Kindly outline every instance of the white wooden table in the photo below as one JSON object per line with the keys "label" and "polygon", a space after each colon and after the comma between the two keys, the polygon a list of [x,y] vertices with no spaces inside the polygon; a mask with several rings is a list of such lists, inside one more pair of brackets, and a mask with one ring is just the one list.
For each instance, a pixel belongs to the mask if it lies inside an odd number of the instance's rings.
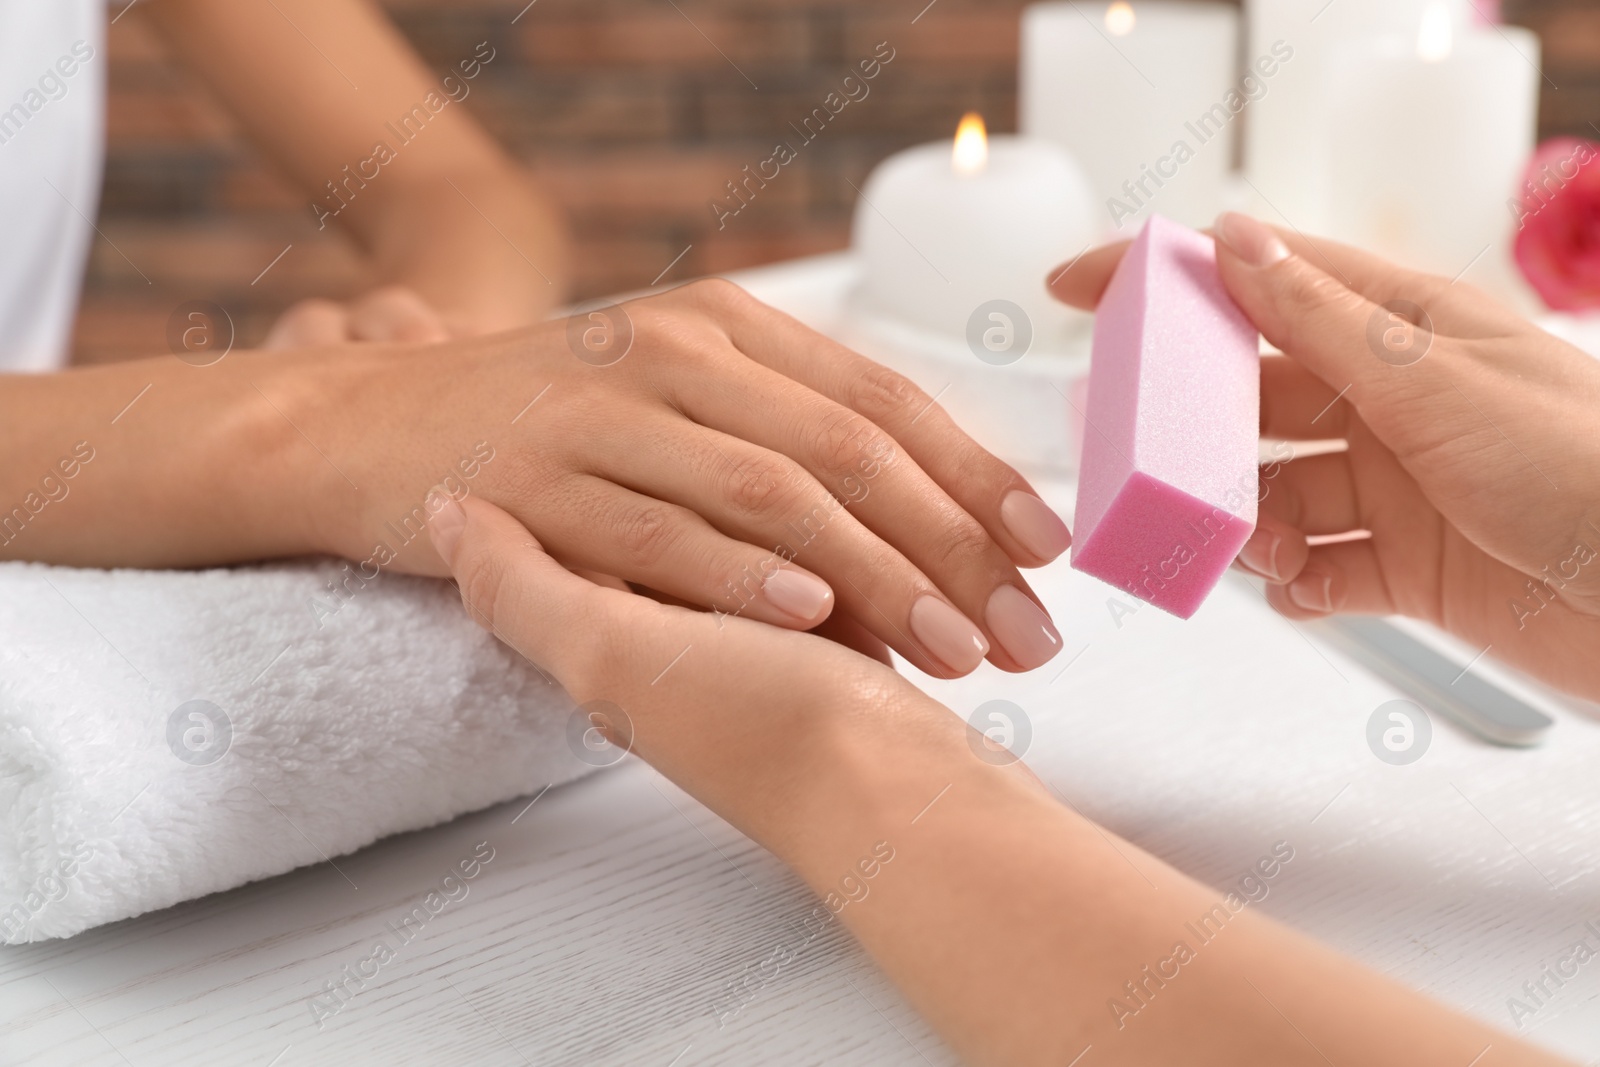
{"label": "white wooden table", "polygon": [[[954,1058],[839,930],[806,945],[799,923],[814,901],[771,857],[635,760],[581,782],[382,843],[338,862],[347,879],[325,864],[56,942],[0,949],[0,1063],[84,1065],[525,1064],[949,1064]],[[969,679],[924,684],[961,715],[1002,696],[1025,709],[1031,723],[1028,763],[1084,813],[1213,885],[1234,881],[1278,840],[1296,852],[1258,907],[1439,998],[1510,1031],[1508,1002],[1578,939],[1600,913],[1600,722],[1566,713],[1541,749],[1523,751],[1489,747],[1436,718],[1431,749],[1404,768],[1380,763],[1364,742],[1367,716],[1395,692],[1269,609],[1253,586],[1231,577],[1195,619],[1184,624],[1143,606],[1132,616],[1110,610],[1111,590],[1056,563],[1034,579],[1068,646],[1054,664],[1019,678],[984,667]],[[344,999],[328,999],[328,983],[340,981],[445,872],[487,840],[495,855],[469,889]],[[1522,1033],[1587,1062],[1600,1062],[1600,962],[1589,962],[1523,1021]],[[760,295],[830,329],[850,268],[832,257],[753,273],[743,279]],[[1066,512],[1070,485],[1042,479],[1039,487]],[[726,1017],[732,988],[743,988],[744,1008]]]}

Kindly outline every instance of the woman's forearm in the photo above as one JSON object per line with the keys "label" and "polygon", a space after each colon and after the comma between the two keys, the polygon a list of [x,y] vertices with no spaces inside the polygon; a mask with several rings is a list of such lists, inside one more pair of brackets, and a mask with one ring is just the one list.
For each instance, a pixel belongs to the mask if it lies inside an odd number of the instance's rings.
{"label": "woman's forearm", "polygon": [[427,300],[457,335],[483,334],[538,322],[567,298],[570,286],[570,255],[568,234],[559,211],[524,172],[507,165],[468,174],[440,175],[408,183],[372,208],[382,219],[372,227],[371,250],[374,266],[384,281],[408,286]]}
{"label": "woman's forearm", "polygon": [[785,744],[788,753],[811,751],[817,762],[794,780],[808,782],[811,802],[773,807],[760,794],[716,794],[736,808],[760,807],[767,822],[751,823],[823,899],[808,920],[813,929],[842,920],[920,1011],[971,1063],[1067,1065],[1092,1045],[1093,1064],[1214,1063],[1429,1065],[1551,1064],[1560,1062],[1404,988],[1254,911],[1244,893],[1294,875],[1291,842],[1263,842],[1250,890],[1207,888],[1091,823],[1015,771],[975,759],[960,720],[932,703],[880,716],[823,708],[816,722],[840,722],[831,745]]}
{"label": "woman's forearm", "polygon": [[[1362,1064],[1366,1067],[1459,1067],[1562,1062],[1409,990],[1257,912],[1248,901],[1276,879],[1295,878],[1293,842],[1264,842],[1249,883],[1218,891],[1198,883],[1059,803],[1020,764],[996,765],[977,757],[968,742],[984,745],[953,713],[904,685],[813,682],[804,708],[772,696],[772,679],[750,679],[748,692],[716,662],[711,625],[677,619],[675,637],[722,690],[702,703],[663,707],[649,688],[617,681],[599,688],[629,706],[637,752],[672,780],[785,861],[820,897],[786,951],[795,954],[835,923],[843,922],[918,1010],[970,1063],[1064,1067],[1092,1047],[1083,1064]],[[807,635],[774,633],[756,637],[773,648],[749,659],[771,665],[804,658]],[[812,648],[814,676],[826,679],[828,660]],[[743,1010],[737,996],[718,1007],[725,1014]]]}
{"label": "woman's forearm", "polygon": [[133,13],[152,22],[167,45],[216,93],[254,141],[305,197],[306,215],[322,228],[338,227],[355,238],[369,255],[380,281],[408,286],[421,295],[459,333],[485,333],[536,322],[565,298],[569,254],[558,209],[474,119],[472,96],[496,78],[498,52],[487,39],[436,66],[424,64],[372,0],[278,0],[269,4],[224,3],[217,0],[158,0]]}

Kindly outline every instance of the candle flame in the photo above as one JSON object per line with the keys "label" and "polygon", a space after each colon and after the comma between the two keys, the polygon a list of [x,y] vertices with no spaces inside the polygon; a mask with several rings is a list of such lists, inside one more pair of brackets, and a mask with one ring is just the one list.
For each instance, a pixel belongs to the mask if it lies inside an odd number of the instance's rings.
{"label": "candle flame", "polygon": [[1105,24],[1108,31],[1115,36],[1125,36],[1133,30],[1136,22],[1136,16],[1131,4],[1124,0],[1115,0],[1108,8],[1105,15]]}
{"label": "candle flame", "polygon": [[1449,57],[1453,47],[1453,29],[1450,11],[1444,0],[1434,0],[1424,11],[1418,35],[1417,53],[1422,62],[1437,63]]}
{"label": "candle flame", "polygon": [[953,167],[958,174],[973,174],[981,172],[986,168],[988,155],[986,128],[982,118],[977,112],[968,112],[959,124],[953,143]]}

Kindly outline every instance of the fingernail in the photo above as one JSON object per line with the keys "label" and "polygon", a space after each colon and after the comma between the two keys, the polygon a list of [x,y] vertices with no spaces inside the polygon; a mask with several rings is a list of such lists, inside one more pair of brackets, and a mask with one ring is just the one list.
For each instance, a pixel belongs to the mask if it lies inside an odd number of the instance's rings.
{"label": "fingernail", "polygon": [[762,590],[768,602],[781,611],[801,621],[812,622],[824,616],[833,599],[833,592],[825,582],[809,573],[781,567],[763,581]]}
{"label": "fingernail", "polygon": [[1268,267],[1290,256],[1289,248],[1269,227],[1252,217],[1234,212],[1225,212],[1219,216],[1213,227],[1216,237],[1237,256],[1248,264],[1258,268]]}
{"label": "fingernail", "polygon": [[1304,573],[1286,588],[1290,601],[1303,610],[1326,614],[1334,611],[1333,596],[1333,580],[1331,576],[1314,573]]}
{"label": "fingernail", "polygon": [[1258,528],[1241,549],[1239,558],[1246,568],[1262,577],[1275,582],[1283,579],[1279,569],[1278,557],[1282,542],[1282,536],[1272,531],[1264,531]]}
{"label": "fingernail", "polygon": [[441,489],[436,488],[429,495],[443,502],[428,521],[427,526],[431,541],[436,551],[447,564],[453,564],[456,547],[466,524],[466,516],[459,503]]}
{"label": "fingernail", "polygon": [[1004,497],[1000,511],[1002,521],[1009,532],[1023,547],[1036,556],[1048,561],[1056,558],[1072,544],[1069,529],[1056,513],[1037,496],[1021,490],[1013,490]]}
{"label": "fingernail", "polygon": [[920,597],[911,608],[909,621],[912,632],[923,647],[948,669],[959,674],[966,674],[976,667],[989,652],[988,642],[975,625],[953,607],[929,593]]}
{"label": "fingernail", "polygon": [[1019,589],[1010,585],[1001,585],[991,596],[986,609],[986,622],[1003,649],[1024,669],[1032,669],[1050,660],[1062,647],[1061,637],[1047,614]]}

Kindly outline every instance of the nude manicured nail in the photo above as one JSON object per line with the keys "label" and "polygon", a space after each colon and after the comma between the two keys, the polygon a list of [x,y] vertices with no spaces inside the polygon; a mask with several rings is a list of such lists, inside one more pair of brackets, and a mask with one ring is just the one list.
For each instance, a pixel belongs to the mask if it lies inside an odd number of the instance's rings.
{"label": "nude manicured nail", "polygon": [[989,644],[977,627],[952,606],[932,595],[923,595],[912,606],[909,618],[912,633],[928,652],[949,670],[962,674],[968,673],[980,663],[989,651]]}
{"label": "nude manicured nail", "polygon": [[781,567],[763,581],[762,590],[767,601],[779,610],[801,621],[812,622],[824,616],[833,599],[833,592],[825,582],[811,574]]}
{"label": "nude manicured nail", "polygon": [[1260,576],[1272,581],[1282,581],[1282,576],[1278,561],[1279,552],[1282,545],[1282,537],[1276,533],[1259,529],[1249,538],[1239,553],[1239,558],[1246,568]]}
{"label": "nude manicured nail", "polygon": [[1000,514],[1005,527],[1021,545],[1036,556],[1045,560],[1054,560],[1071,545],[1071,536],[1067,526],[1051,508],[1035,495],[1021,490],[1013,490],[1006,495],[1001,504]]}
{"label": "nude manicured nail", "polygon": [[1313,573],[1304,573],[1287,587],[1287,593],[1290,601],[1303,610],[1326,614],[1335,610],[1333,602],[1333,579],[1328,575]]}
{"label": "nude manicured nail", "polygon": [[1234,212],[1226,212],[1219,216],[1214,225],[1214,232],[1218,240],[1249,265],[1259,268],[1268,267],[1290,256],[1290,250],[1274,231],[1261,222],[1249,216]]}
{"label": "nude manicured nail", "polygon": [[1047,614],[1019,589],[1010,585],[1001,585],[991,596],[986,609],[986,619],[989,628],[1005,651],[1024,669],[1032,669],[1050,660],[1063,647],[1060,636]]}

